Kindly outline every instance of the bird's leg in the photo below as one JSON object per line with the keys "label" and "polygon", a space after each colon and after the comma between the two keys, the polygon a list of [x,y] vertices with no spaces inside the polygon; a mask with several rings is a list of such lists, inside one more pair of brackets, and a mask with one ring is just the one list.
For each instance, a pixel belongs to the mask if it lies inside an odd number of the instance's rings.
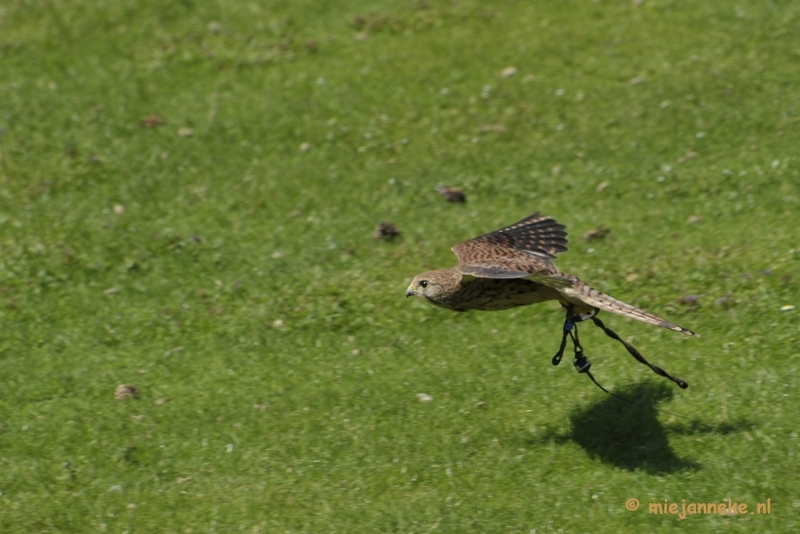
{"label": "bird's leg", "polygon": [[672,381],[685,390],[689,384],[680,378],[676,377],[659,367],[648,362],[636,348],[621,338],[611,329],[605,326],[603,322],[596,317],[600,310],[585,314],[574,314],[574,307],[571,303],[566,305],[562,304],[566,311],[566,315],[561,343],[558,351],[551,361],[554,366],[559,365],[566,347],[568,336],[572,340],[575,352],[573,364],[578,372],[592,375],[589,371],[591,364],[583,352],[583,348],[579,340],[577,323],[591,319],[595,325],[602,329],[606,335],[620,342],[636,360],[647,366],[655,373]]}
{"label": "bird's leg", "polygon": [[683,389],[688,388],[688,383],[681,379],[672,375],[659,367],[649,363],[636,348],[622,339],[612,330],[604,325],[602,321],[595,316],[590,316],[596,326],[602,329],[606,335],[620,342],[637,361],[647,366],[657,374],[669,379],[674,382]]}
{"label": "bird's leg", "polygon": [[559,365],[566,347],[567,341],[568,336],[574,325],[570,320],[569,310],[567,312],[567,317],[564,324],[562,338],[559,348],[556,354],[552,359],[552,365],[555,366]]}
{"label": "bird's leg", "polygon": [[583,354],[583,349],[579,340],[577,323],[593,318],[596,312],[588,314],[575,314],[573,304],[563,305],[566,310],[566,316],[563,328],[563,333],[561,343],[558,351],[551,361],[554,366],[559,365],[566,347],[568,336],[572,340],[575,351],[575,357],[574,364],[580,373],[588,370],[590,365],[589,361]]}

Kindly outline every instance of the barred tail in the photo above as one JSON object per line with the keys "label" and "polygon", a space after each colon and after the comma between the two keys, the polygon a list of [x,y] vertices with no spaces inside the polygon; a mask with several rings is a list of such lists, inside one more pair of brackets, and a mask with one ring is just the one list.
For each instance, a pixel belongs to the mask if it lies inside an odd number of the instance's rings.
{"label": "barred tail", "polygon": [[694,332],[658,317],[648,312],[630,305],[604,294],[577,279],[572,287],[566,287],[559,290],[567,298],[568,302],[579,305],[582,303],[598,309],[614,313],[650,324],[666,328],[691,336],[698,336]]}

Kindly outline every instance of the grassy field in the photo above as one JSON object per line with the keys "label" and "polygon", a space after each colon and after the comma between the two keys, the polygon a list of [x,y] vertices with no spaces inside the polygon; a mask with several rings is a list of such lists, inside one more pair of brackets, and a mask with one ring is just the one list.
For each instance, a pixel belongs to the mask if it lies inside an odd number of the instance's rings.
{"label": "grassy field", "polygon": [[[800,200],[800,4],[787,1],[695,2],[674,0],[549,2],[449,0],[260,1],[6,0],[0,3],[0,532],[403,532],[791,532],[800,528],[799,412]],[[571,231],[571,249],[557,264],[600,289],[699,332],[699,340],[606,314],[602,318],[649,358],[691,383],[685,391],[654,375],[591,325],[581,331],[597,380],[617,394],[704,422],[714,430],[608,397],[565,362],[555,368],[549,362],[559,343],[562,314],[556,303],[502,312],[455,314],[403,296],[406,286],[419,271],[455,265],[452,244],[513,222],[537,210],[553,216]],[[728,501],[748,504],[746,514],[677,516],[648,514],[649,504]],[[447,203],[436,191],[437,184],[464,188],[466,204]],[[402,233],[392,242],[372,237],[378,222],[394,223]],[[119,384],[135,385],[140,398],[114,399]],[[581,238],[600,224],[611,231],[602,239]],[[770,514],[750,514],[769,499]],[[625,508],[631,497],[642,503],[636,512]]]}

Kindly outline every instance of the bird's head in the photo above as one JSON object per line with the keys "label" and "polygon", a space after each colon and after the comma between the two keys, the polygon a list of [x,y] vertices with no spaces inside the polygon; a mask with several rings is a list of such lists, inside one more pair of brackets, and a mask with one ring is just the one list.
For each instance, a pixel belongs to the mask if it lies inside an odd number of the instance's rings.
{"label": "bird's head", "polygon": [[416,296],[422,298],[435,305],[440,305],[450,296],[457,285],[458,281],[449,270],[439,270],[426,272],[418,275],[413,279],[406,291],[406,297]]}

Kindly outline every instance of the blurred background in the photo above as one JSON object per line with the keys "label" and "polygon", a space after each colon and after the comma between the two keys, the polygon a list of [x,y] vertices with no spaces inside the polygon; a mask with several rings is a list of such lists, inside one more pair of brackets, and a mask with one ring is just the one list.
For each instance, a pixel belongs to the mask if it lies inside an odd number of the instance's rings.
{"label": "blurred background", "polygon": [[[800,200],[799,5],[793,2],[702,3],[665,0],[543,2],[448,0],[358,1],[88,1],[6,0],[0,6],[0,500],[3,532],[230,532],[511,532],[670,530],[677,517],[648,514],[647,502],[763,502],[771,498],[771,515],[690,516],[696,530],[786,532],[796,525],[798,415],[792,406],[799,379],[796,271],[800,254],[796,216]],[[555,303],[501,312],[457,314],[403,296],[414,274],[456,264],[450,246],[540,211],[567,225],[572,243],[557,265],[603,291],[699,332],[699,340],[610,316],[603,319],[649,359],[691,383],[685,392],[663,381],[594,329],[582,329],[595,377],[612,392],[710,424],[715,430],[609,398],[566,364],[552,368],[563,318]],[[643,504],[636,512],[624,507],[633,496]]]}

